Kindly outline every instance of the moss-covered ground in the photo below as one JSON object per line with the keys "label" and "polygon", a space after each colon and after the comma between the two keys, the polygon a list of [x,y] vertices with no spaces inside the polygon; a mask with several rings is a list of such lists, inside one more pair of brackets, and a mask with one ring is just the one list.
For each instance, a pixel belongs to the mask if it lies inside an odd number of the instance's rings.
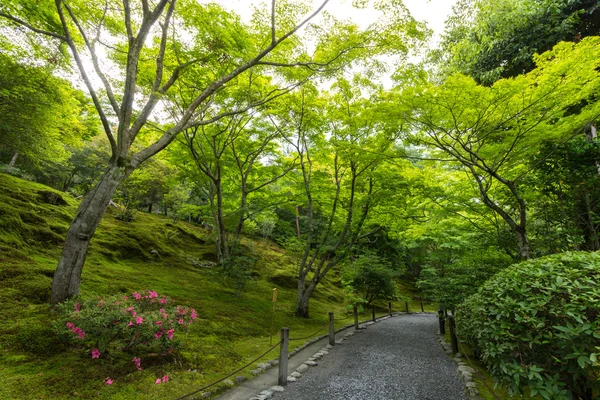
{"label": "moss-covered ground", "polygon": [[[82,276],[82,296],[91,296],[130,292],[151,289],[175,299],[177,303],[194,307],[199,312],[199,321],[192,326],[182,349],[170,359],[144,360],[144,370],[139,372],[131,362],[94,359],[60,342],[52,329],[53,311],[48,305],[53,274],[67,228],[77,208],[77,201],[68,195],[38,184],[0,174],[0,399],[64,399],[77,398],[118,399],[156,399],[175,398],[216,380],[245,364],[269,348],[269,336],[283,326],[288,326],[293,337],[308,336],[327,322],[327,312],[333,311],[339,319],[347,315],[342,291],[335,270],[319,288],[310,303],[311,319],[304,319],[293,316],[295,297],[294,262],[276,244],[260,239],[245,238],[243,244],[257,252],[259,259],[253,279],[239,298],[235,296],[232,287],[215,269],[198,266],[198,260],[214,260],[214,239],[211,232],[181,221],[175,222],[171,218],[139,212],[133,222],[125,223],[114,218],[115,210],[109,209],[94,237]],[[278,287],[280,296],[272,314],[272,287]],[[155,379],[166,374],[171,378],[167,384],[155,385]],[[409,282],[401,285],[409,296],[415,295]],[[380,303],[377,314],[386,313],[387,303]],[[412,301],[409,306],[414,311],[420,309],[419,301]],[[404,310],[404,303],[394,303],[393,310]],[[111,386],[104,384],[106,376],[115,380]],[[264,358],[277,358],[277,349]],[[349,324],[349,319],[336,323],[340,326]],[[426,305],[427,310],[433,310],[434,306]],[[361,319],[368,319],[369,311]]]}

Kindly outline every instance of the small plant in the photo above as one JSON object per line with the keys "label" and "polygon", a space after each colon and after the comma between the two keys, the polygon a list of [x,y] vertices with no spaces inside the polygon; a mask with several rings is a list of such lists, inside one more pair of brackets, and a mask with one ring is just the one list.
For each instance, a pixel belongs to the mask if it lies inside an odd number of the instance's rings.
{"label": "small plant", "polygon": [[59,305],[60,318],[54,322],[54,329],[66,341],[86,351],[91,358],[106,358],[118,353],[131,353],[136,355],[132,361],[138,370],[141,370],[141,356],[156,353],[163,355],[170,354],[181,345],[180,337],[197,318],[197,312],[192,308],[173,305],[173,300],[167,297],[162,297],[152,290],[139,293],[135,292],[128,296],[118,295],[102,298],[83,300],[71,299]]}
{"label": "small plant", "polygon": [[132,222],[135,218],[137,211],[134,207],[128,204],[124,206],[120,205],[119,205],[116,213],[115,216],[116,219],[125,222]]}

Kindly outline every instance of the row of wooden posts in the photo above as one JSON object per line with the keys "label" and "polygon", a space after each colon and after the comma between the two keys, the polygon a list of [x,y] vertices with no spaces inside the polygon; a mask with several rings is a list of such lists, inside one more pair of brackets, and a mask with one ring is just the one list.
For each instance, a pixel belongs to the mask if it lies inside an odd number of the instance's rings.
{"label": "row of wooden posts", "polygon": [[[281,329],[280,355],[279,356],[279,367],[278,386],[287,386],[289,349],[289,328],[286,327]],[[335,321],[333,312],[329,312],[329,344],[334,347],[335,343],[335,330],[334,323]],[[359,330],[358,311],[357,306],[353,306],[354,324],[354,329]],[[392,303],[388,301],[388,311],[390,318],[393,314],[392,311]],[[375,305],[372,308],[372,321],[376,322]],[[406,313],[410,313],[408,302],[405,302],[405,307]],[[424,312],[424,306],[422,300],[420,304],[421,308],[421,312]]]}
{"label": "row of wooden posts", "polygon": [[445,323],[447,318],[448,322],[450,334],[451,344],[451,350],[453,354],[458,353],[458,341],[456,333],[456,329],[455,320],[453,315],[444,315],[446,314],[443,310],[438,310],[439,332],[441,335],[445,335],[446,332],[445,327]]}

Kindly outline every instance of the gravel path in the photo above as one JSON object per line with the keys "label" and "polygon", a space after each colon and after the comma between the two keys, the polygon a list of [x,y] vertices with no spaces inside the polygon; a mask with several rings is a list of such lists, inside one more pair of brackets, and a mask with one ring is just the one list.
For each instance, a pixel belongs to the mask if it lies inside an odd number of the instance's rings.
{"label": "gravel path", "polygon": [[465,386],[458,377],[456,364],[445,354],[436,338],[437,326],[437,317],[433,314],[411,314],[387,319],[358,332],[347,340],[331,349],[329,354],[319,360],[318,365],[305,372],[297,382],[289,383],[284,392],[276,393],[273,398],[279,400],[316,400],[320,399],[345,400],[465,400]]}

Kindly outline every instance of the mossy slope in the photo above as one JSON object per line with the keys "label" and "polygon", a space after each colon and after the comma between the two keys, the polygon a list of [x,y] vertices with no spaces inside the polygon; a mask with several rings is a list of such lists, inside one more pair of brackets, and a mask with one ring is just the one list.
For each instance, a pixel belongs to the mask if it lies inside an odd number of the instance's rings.
{"label": "mossy slope", "polygon": [[[132,223],[124,223],[114,218],[115,210],[108,210],[93,240],[82,278],[82,296],[92,296],[151,289],[174,298],[178,303],[196,308],[201,316],[186,338],[184,349],[167,363],[157,359],[144,360],[145,369],[139,373],[129,360],[93,360],[87,355],[66,347],[57,340],[51,329],[52,312],[48,305],[52,278],[65,234],[77,207],[77,201],[66,194],[35,183],[0,174],[0,295],[3,305],[0,309],[0,378],[0,399],[52,398],[151,399],[173,398],[219,378],[247,362],[268,348],[270,332],[276,333],[281,326],[289,326],[293,337],[306,336],[325,325],[328,311],[344,314],[343,293],[334,273],[321,286],[311,302],[311,320],[294,318],[293,310],[296,294],[294,288],[294,265],[282,249],[269,242],[247,238],[243,244],[255,250],[260,258],[252,281],[241,298],[235,297],[231,287],[214,268],[201,268],[198,261],[214,259],[214,239],[211,232],[193,225],[162,216],[138,213]],[[274,286],[280,287],[276,312],[272,312],[271,293]],[[171,379],[168,384],[154,385],[155,378],[168,373]],[[106,376],[116,380],[114,385],[108,386],[103,383]],[[275,358],[277,353],[273,352],[266,358]]]}

